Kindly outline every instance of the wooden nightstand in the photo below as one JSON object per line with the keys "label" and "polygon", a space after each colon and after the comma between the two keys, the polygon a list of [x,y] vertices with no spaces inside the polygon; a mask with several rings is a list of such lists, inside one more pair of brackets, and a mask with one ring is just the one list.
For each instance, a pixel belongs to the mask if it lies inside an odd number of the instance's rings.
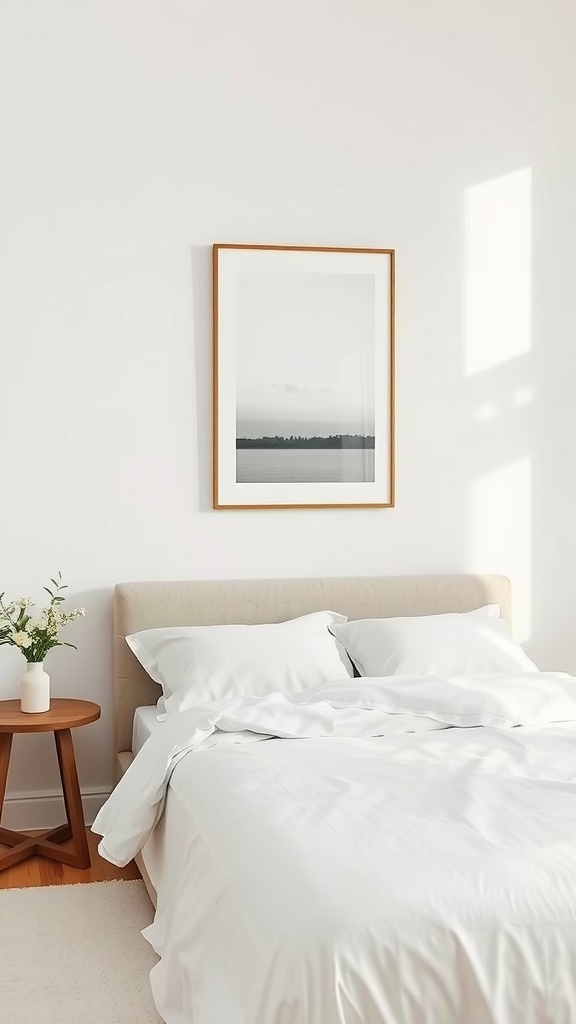
{"label": "wooden nightstand", "polygon": [[[90,701],[53,697],[49,711],[38,714],[21,713],[19,700],[0,701],[0,821],[2,812],[14,733],[36,733],[53,731],[54,735],[67,818],[66,824],[34,836],[0,827],[0,844],[12,848],[6,853],[0,853],[0,871],[36,854],[75,867],[85,869],[91,866],[75,760],[71,729],[94,722],[100,717],[101,707]],[[74,841],[74,850],[63,849],[58,845],[70,839]]]}

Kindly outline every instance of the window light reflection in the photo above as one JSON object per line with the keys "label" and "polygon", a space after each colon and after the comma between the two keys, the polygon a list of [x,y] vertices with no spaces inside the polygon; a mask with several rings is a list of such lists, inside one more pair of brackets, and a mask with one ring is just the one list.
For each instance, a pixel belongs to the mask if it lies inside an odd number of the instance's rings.
{"label": "window light reflection", "polygon": [[468,188],[465,197],[465,336],[464,373],[469,376],[489,369],[531,350],[531,168],[523,169]]}
{"label": "window light reflection", "polygon": [[521,643],[531,636],[531,462],[528,456],[498,469],[471,483],[467,521],[468,525],[468,563],[473,571],[496,571],[509,576],[513,584],[514,635]]}

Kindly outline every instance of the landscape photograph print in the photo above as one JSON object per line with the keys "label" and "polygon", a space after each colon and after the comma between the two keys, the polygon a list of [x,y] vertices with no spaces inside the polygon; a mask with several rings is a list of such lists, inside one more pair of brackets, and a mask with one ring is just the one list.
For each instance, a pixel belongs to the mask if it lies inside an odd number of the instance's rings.
{"label": "landscape photograph print", "polygon": [[296,507],[321,505],[392,504],[392,259],[390,250],[317,250],[313,249],[217,246],[215,253],[215,507]]}

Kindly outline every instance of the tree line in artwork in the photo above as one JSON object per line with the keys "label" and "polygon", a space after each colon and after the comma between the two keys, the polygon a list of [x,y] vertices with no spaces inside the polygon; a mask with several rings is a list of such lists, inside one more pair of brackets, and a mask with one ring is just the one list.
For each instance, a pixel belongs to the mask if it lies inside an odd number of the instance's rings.
{"label": "tree line in artwork", "polygon": [[375,449],[375,436],[356,434],[334,434],[327,436],[318,436],[306,437],[294,435],[287,437],[279,435],[254,438],[236,438],[236,449],[338,449],[342,448],[369,449]]}

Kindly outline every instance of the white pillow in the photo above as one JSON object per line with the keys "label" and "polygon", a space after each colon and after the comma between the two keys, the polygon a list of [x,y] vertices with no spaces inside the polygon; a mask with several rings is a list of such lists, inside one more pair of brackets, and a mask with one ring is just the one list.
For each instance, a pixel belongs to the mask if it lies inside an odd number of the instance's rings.
{"label": "white pillow", "polygon": [[341,641],[361,676],[405,675],[412,676],[434,675],[438,676],[537,671],[536,667],[512,636],[506,622],[494,616],[492,605],[466,613],[452,613],[424,616],[356,620],[330,627],[331,632]]}
{"label": "white pillow", "polygon": [[353,675],[352,666],[340,644],[331,634],[328,627],[346,622],[346,616],[323,610],[280,623],[246,625],[238,624],[156,628],[142,631],[125,637],[128,645],[150,676],[163,687],[164,708],[159,706],[159,712],[171,713],[221,698],[240,695],[263,696],[274,691],[292,694],[322,683]]}

